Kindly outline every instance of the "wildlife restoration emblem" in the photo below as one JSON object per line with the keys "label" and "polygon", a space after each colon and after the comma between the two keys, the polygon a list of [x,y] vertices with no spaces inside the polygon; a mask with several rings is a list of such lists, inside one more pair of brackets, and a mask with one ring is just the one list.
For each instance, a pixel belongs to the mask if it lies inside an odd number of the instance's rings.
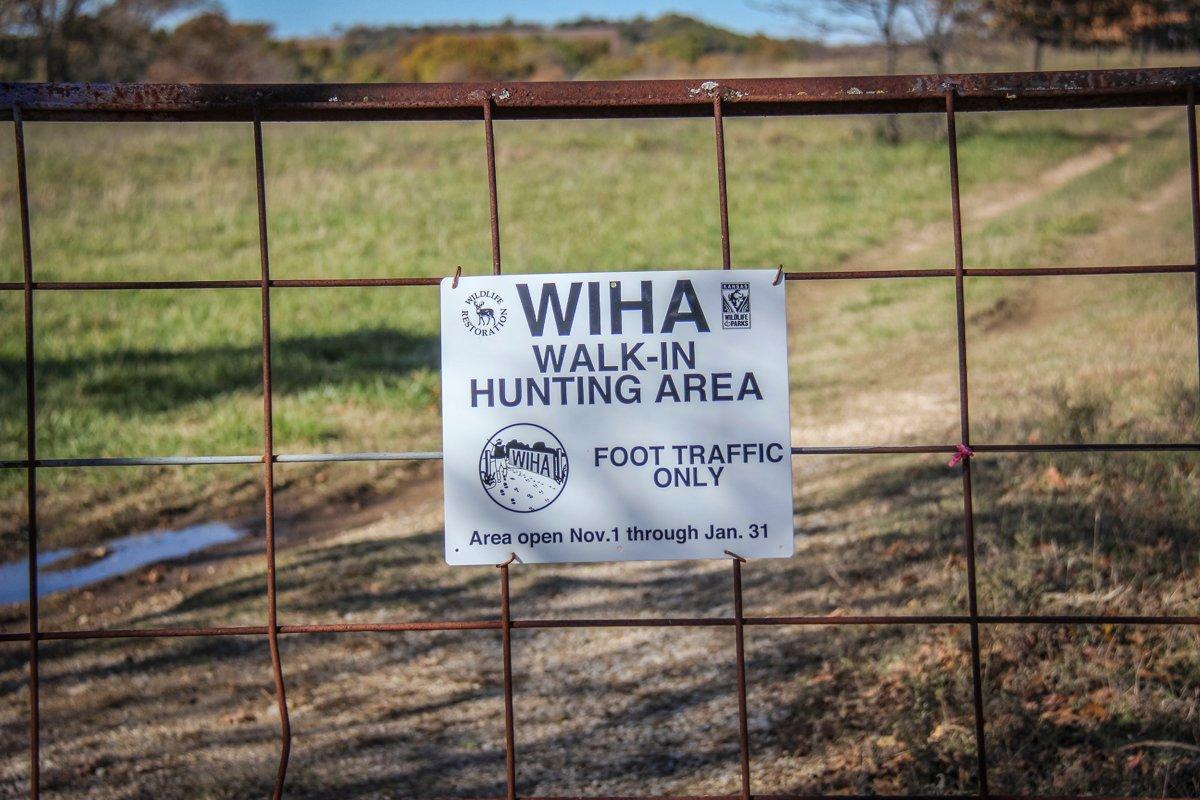
{"label": "wildlife restoration emblem", "polygon": [[722,329],[749,329],[751,325],[750,286],[749,282],[722,282],[721,287]]}
{"label": "wildlife restoration emblem", "polygon": [[500,295],[490,290],[479,290],[466,297],[461,313],[461,318],[465,327],[477,336],[485,337],[494,335],[502,329],[507,321],[508,312]]}
{"label": "wildlife restoration emblem", "polygon": [[494,433],[484,445],[479,461],[479,477],[484,490],[496,505],[514,512],[523,513],[538,511],[552,504],[562,492],[569,474],[567,454],[560,440],[549,430],[539,425],[523,423],[508,426]]}

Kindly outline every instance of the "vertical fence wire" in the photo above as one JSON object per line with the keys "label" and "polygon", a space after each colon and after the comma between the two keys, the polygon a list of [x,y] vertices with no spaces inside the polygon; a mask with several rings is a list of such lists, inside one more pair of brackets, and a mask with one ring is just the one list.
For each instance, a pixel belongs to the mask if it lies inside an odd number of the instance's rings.
{"label": "vertical fence wire", "polygon": [[1191,206],[1191,219],[1192,225],[1195,269],[1194,283],[1196,318],[1198,390],[1200,393],[1200,160],[1198,160],[1197,145],[1195,90],[1193,86],[1187,88],[1187,123],[1189,158],[1189,171]]}
{"label": "vertical fence wire", "polygon": [[[736,681],[737,685],[740,781],[742,800],[749,800],[751,793],[744,642],[744,616],[741,573],[742,558],[726,551],[732,557],[735,630]],[[722,98],[718,90],[713,99],[714,138],[717,174],[722,264],[723,271],[731,269],[726,160]]]}
{"label": "vertical fence wire", "polygon": [[[515,554],[498,567],[500,571],[500,598],[503,696],[506,775],[506,800],[516,800],[516,769],[511,642],[512,623],[510,609],[509,566],[515,559]],[[489,202],[491,242],[494,275],[501,275],[500,237],[493,115],[493,100],[488,96],[483,104]]]}
{"label": "vertical fence wire", "polygon": [[260,108],[256,104],[253,122],[261,277],[263,400],[263,458],[264,520],[266,555],[268,639],[280,726],[281,747],[273,793],[274,800],[278,800],[282,797],[290,753],[291,731],[278,638],[275,549],[274,477],[273,472],[274,463],[271,352],[270,278],[264,158]]}
{"label": "vertical fence wire", "polygon": [[[960,184],[955,117],[955,92],[951,88],[946,94],[946,115],[955,269],[955,290],[961,445],[970,448],[970,438],[964,284],[964,257],[963,252]],[[962,474],[968,605],[977,765],[980,795],[985,797],[989,795],[987,768],[978,605],[977,598],[976,562],[971,461],[969,456],[962,459]]]}
{"label": "vertical fence wire", "polygon": [[722,100],[718,91],[713,100],[713,109],[719,205],[721,241],[722,268],[726,270],[731,268],[728,205],[727,190],[725,147]]}
{"label": "vertical fence wire", "polygon": [[36,468],[36,402],[34,340],[33,267],[31,245],[27,178],[23,120],[19,106],[13,106],[13,114],[22,250],[26,428],[26,498],[27,520],[28,612],[29,639],[28,647],[29,681],[29,796],[35,800],[40,796],[40,717],[38,576],[37,572],[38,532]]}
{"label": "vertical fence wire", "polygon": [[490,229],[492,257],[492,271],[495,276],[501,274],[501,260],[499,218],[495,152],[493,114],[493,100],[489,97],[483,102],[483,120],[484,124],[489,200]]}
{"label": "vertical fence wire", "polygon": [[740,772],[742,800],[750,800],[751,792],[746,677],[744,639],[744,614],[741,569],[744,558],[727,552],[732,557],[735,634],[736,674],[738,705]]}
{"label": "vertical fence wire", "polygon": [[511,648],[511,636],[512,624],[510,608],[509,573],[509,565],[514,560],[510,558],[508,562],[498,565],[500,572],[500,600],[504,717],[505,754],[506,758],[506,800],[516,800],[515,742]]}

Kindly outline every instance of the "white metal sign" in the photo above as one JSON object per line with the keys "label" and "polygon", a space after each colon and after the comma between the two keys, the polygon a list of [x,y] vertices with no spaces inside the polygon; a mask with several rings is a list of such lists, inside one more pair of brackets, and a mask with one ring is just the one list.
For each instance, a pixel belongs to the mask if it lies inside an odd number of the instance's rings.
{"label": "white metal sign", "polygon": [[784,285],[773,285],[775,270],[691,271],[466,277],[441,282],[442,382],[446,561],[451,564],[495,564],[515,553],[522,562],[563,562],[724,557],[725,549],[747,557],[789,557],[793,552],[792,487]]}

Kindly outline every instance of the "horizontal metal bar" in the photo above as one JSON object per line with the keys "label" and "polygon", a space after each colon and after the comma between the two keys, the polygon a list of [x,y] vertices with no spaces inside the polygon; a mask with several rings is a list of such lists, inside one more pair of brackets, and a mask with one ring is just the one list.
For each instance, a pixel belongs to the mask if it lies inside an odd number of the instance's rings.
{"label": "horizontal metal bar", "polygon": [[[141,466],[211,465],[234,464],[260,464],[263,460],[262,455],[230,455],[226,456],[168,456],[64,458],[34,459],[32,466],[39,468],[108,467]],[[0,460],[0,468],[26,468],[31,465],[29,460]]]}
{"label": "horizontal metal bar", "polygon": [[955,274],[953,269],[943,268],[928,269],[861,270],[841,270],[801,272],[784,272],[784,279],[789,281],[861,280],[872,279],[950,277]]}
{"label": "horizontal metal bar", "polygon": [[[862,626],[891,625],[951,625],[968,624],[973,618],[966,614],[943,614],[939,615],[808,615],[743,617],[744,624],[754,626]],[[696,618],[621,618],[599,619],[539,619],[513,620],[512,627],[529,629],[560,628],[684,627],[714,627],[735,626],[737,619],[730,617],[700,617]],[[1093,624],[1172,625],[1187,626],[1200,625],[1200,616],[1092,615],[981,615],[973,619],[983,623],[1003,625],[1018,624]]]}
{"label": "horizontal metal bar", "polygon": [[1017,268],[964,268],[964,275],[971,277],[1021,277],[1068,276],[1138,275],[1194,273],[1197,267],[1192,264],[1165,264],[1159,265],[1068,266],[1062,267]]}
{"label": "horizontal metal bar", "polygon": [[388,287],[411,286],[438,286],[445,277],[452,277],[448,276],[396,277],[388,278],[340,278],[318,279],[275,279],[270,281],[270,285],[275,288],[327,288],[350,287]]}
{"label": "horizontal metal bar", "polygon": [[[221,636],[264,636],[269,628],[265,625],[255,626],[223,626],[211,627],[41,631],[38,635],[38,640],[79,640],[135,638],[179,638]],[[474,630],[487,630],[500,628],[499,620],[477,620],[473,621],[417,621],[411,622],[278,625],[279,634],[380,632]],[[0,642],[22,641],[29,638],[29,633],[2,633],[0,637]]]}
{"label": "horizontal metal bar", "polygon": [[[1187,274],[1195,273],[1196,265],[1182,264],[1164,265],[1132,265],[1022,268],[966,268],[963,273],[968,277],[1010,277]],[[132,280],[128,281],[39,281],[32,284],[34,291],[186,290],[198,289],[261,288],[261,282],[254,280]],[[419,277],[279,279],[267,281],[272,288],[334,288],[369,287],[437,286],[446,276],[423,276]],[[784,278],[789,281],[857,280],[953,277],[955,273],[950,267],[924,269],[866,270],[842,270],[784,273]],[[18,282],[0,282],[0,291],[23,291],[25,284]]]}
{"label": "horizontal metal bar", "polygon": [[1184,442],[1180,443],[1096,443],[1060,444],[972,444],[971,448],[977,453],[1067,452],[1200,452],[1200,442]]}
{"label": "horizontal metal bar", "polygon": [[[822,626],[955,625],[970,624],[972,616],[964,614],[943,615],[812,615],[743,617],[743,624],[750,626]],[[278,633],[283,634],[417,632],[421,631],[496,630],[502,628],[501,620],[463,620],[278,625]],[[702,627],[732,627],[738,622],[734,617],[650,617],[633,618],[527,619],[512,621],[512,628],[539,629]],[[974,618],[982,624],[1009,625],[1093,625],[1200,626],[1200,616],[1178,615],[1159,616],[1139,615],[985,615]],[[137,638],[171,638],[217,636],[261,636],[266,634],[267,626],[74,630],[39,631],[38,640],[71,640]],[[29,641],[29,632],[0,633],[0,642]]]}
{"label": "horizontal metal bar", "polygon": [[[31,284],[32,289],[39,291],[133,290],[188,289],[261,288],[261,282],[252,280],[131,280],[127,281],[36,281]],[[0,284],[0,289],[9,290],[16,288],[23,288],[23,284],[10,282]]]}
{"label": "horizontal metal bar", "polygon": [[[970,444],[974,453],[1074,452],[1200,452],[1200,441],[1179,443],[1099,443],[1063,444]],[[957,444],[934,445],[828,446],[794,446],[790,449],[793,455],[850,455],[895,454],[956,453]]]}
{"label": "horizontal metal bar", "polygon": [[1035,624],[1042,625],[1096,625],[1111,624],[1115,625],[1186,626],[1200,625],[1200,616],[1192,615],[1107,615],[1103,614],[1083,615],[1048,615],[1044,614],[1032,615],[985,615],[978,616],[980,623],[1008,625]]}
{"label": "horizontal metal bar", "polygon": [[735,626],[735,618],[715,617],[669,617],[667,618],[598,618],[558,619],[534,619],[512,620],[512,628],[537,629],[589,628],[660,627],[716,627]]}
{"label": "horizontal metal bar", "polygon": [[[242,464],[261,464],[264,460],[262,455],[229,455],[225,456],[163,456],[38,459],[33,462],[33,466],[41,468],[203,465]],[[278,463],[341,462],[429,460],[442,459],[441,451],[399,451],[395,452],[359,452],[320,454],[277,454],[273,460]],[[18,460],[0,460],[0,468],[26,468],[30,462]]]}
{"label": "horizontal metal bar", "polygon": [[861,625],[948,625],[967,624],[974,619],[980,623],[999,625],[1030,624],[1053,625],[1093,625],[1097,624],[1191,626],[1200,625],[1200,616],[1192,615],[1159,616],[1139,615],[1050,615],[982,614],[972,618],[969,614],[957,615],[908,615],[900,616],[878,615],[873,616],[835,615],[784,616],[766,617],[747,617],[744,622],[748,625],[818,626]]}
{"label": "horizontal metal bar", "polygon": [[[1066,276],[1137,275],[1195,273],[1195,265],[1187,264],[1161,265],[1064,266],[1060,267],[1006,268],[966,268],[962,271],[966,277],[1021,277]],[[866,270],[839,270],[804,272],[784,272],[784,280],[799,281],[895,279],[940,277],[953,277],[956,271],[951,268],[932,268],[924,269]]]}
{"label": "horizontal metal bar", "polygon": [[495,630],[501,628],[501,620],[441,621],[421,622],[361,623],[279,625],[279,633],[284,634],[381,632],[434,631],[475,630]]}
{"label": "horizontal metal bar", "polygon": [[281,454],[276,456],[274,460],[278,463],[313,463],[336,462],[387,461],[440,460],[443,456],[441,451],[412,452],[366,452],[323,454]]}
{"label": "horizontal metal bar", "polygon": [[1187,87],[1200,83],[1200,69],[1184,68],[931,75],[611,81],[434,83],[424,84],[71,84],[0,83],[0,112],[8,114],[18,105],[25,120],[210,121],[252,121],[257,107],[262,121],[338,120],[481,119],[484,100],[490,99],[494,119],[637,117],[709,117],[714,99],[720,96],[724,115],[934,113],[943,111],[946,91],[954,90],[958,112],[978,111],[1184,105]]}
{"label": "horizontal metal bar", "polygon": [[[44,630],[37,634],[38,641],[57,640],[132,639],[153,638],[173,638],[265,635],[267,626],[235,626],[231,627],[118,629]],[[0,642],[27,640],[29,633],[1,633]]]}
{"label": "horizontal metal bar", "polygon": [[[38,281],[30,284],[35,291],[99,291],[122,290],[178,290],[252,288],[261,289],[262,281],[245,279],[225,280],[140,280],[118,281]],[[299,279],[276,279],[267,281],[272,288],[328,288],[353,287],[428,286],[436,286],[442,281],[442,276],[420,277]],[[24,289],[24,284],[19,282],[0,282],[0,291],[16,291]]]}
{"label": "horizontal metal bar", "polygon": [[[36,459],[31,465],[40,468],[210,465],[262,463],[263,457],[258,455],[226,455],[222,456],[163,456]],[[1070,452],[1200,452],[1200,442],[1178,443],[1094,443],[1072,444],[973,444],[972,449],[977,453]],[[366,452],[296,454],[279,454],[272,459],[277,463],[326,463],[349,462],[438,460],[443,458],[442,451],[382,451]],[[923,445],[791,446],[791,455],[859,455],[952,453],[956,451],[957,444],[921,444]],[[0,469],[25,469],[31,464],[24,459],[0,460]]]}
{"label": "horizontal metal bar", "polygon": [[851,455],[949,453],[955,452],[956,444],[939,444],[937,445],[876,445],[818,446],[791,446],[791,455]]}

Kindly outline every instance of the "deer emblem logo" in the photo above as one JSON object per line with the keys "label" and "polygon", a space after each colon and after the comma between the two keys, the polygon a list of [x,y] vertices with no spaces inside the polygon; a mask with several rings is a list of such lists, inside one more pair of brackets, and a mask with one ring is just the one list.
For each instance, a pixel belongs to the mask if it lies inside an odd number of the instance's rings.
{"label": "deer emblem logo", "polygon": [[493,336],[503,328],[507,320],[508,312],[502,297],[494,291],[480,290],[472,293],[467,297],[461,312],[461,318],[465,328],[472,333],[481,337]]}
{"label": "deer emblem logo", "polygon": [[479,321],[479,325],[482,326],[486,324],[490,325],[495,323],[495,315],[494,310],[488,307],[481,300],[473,302]]}

